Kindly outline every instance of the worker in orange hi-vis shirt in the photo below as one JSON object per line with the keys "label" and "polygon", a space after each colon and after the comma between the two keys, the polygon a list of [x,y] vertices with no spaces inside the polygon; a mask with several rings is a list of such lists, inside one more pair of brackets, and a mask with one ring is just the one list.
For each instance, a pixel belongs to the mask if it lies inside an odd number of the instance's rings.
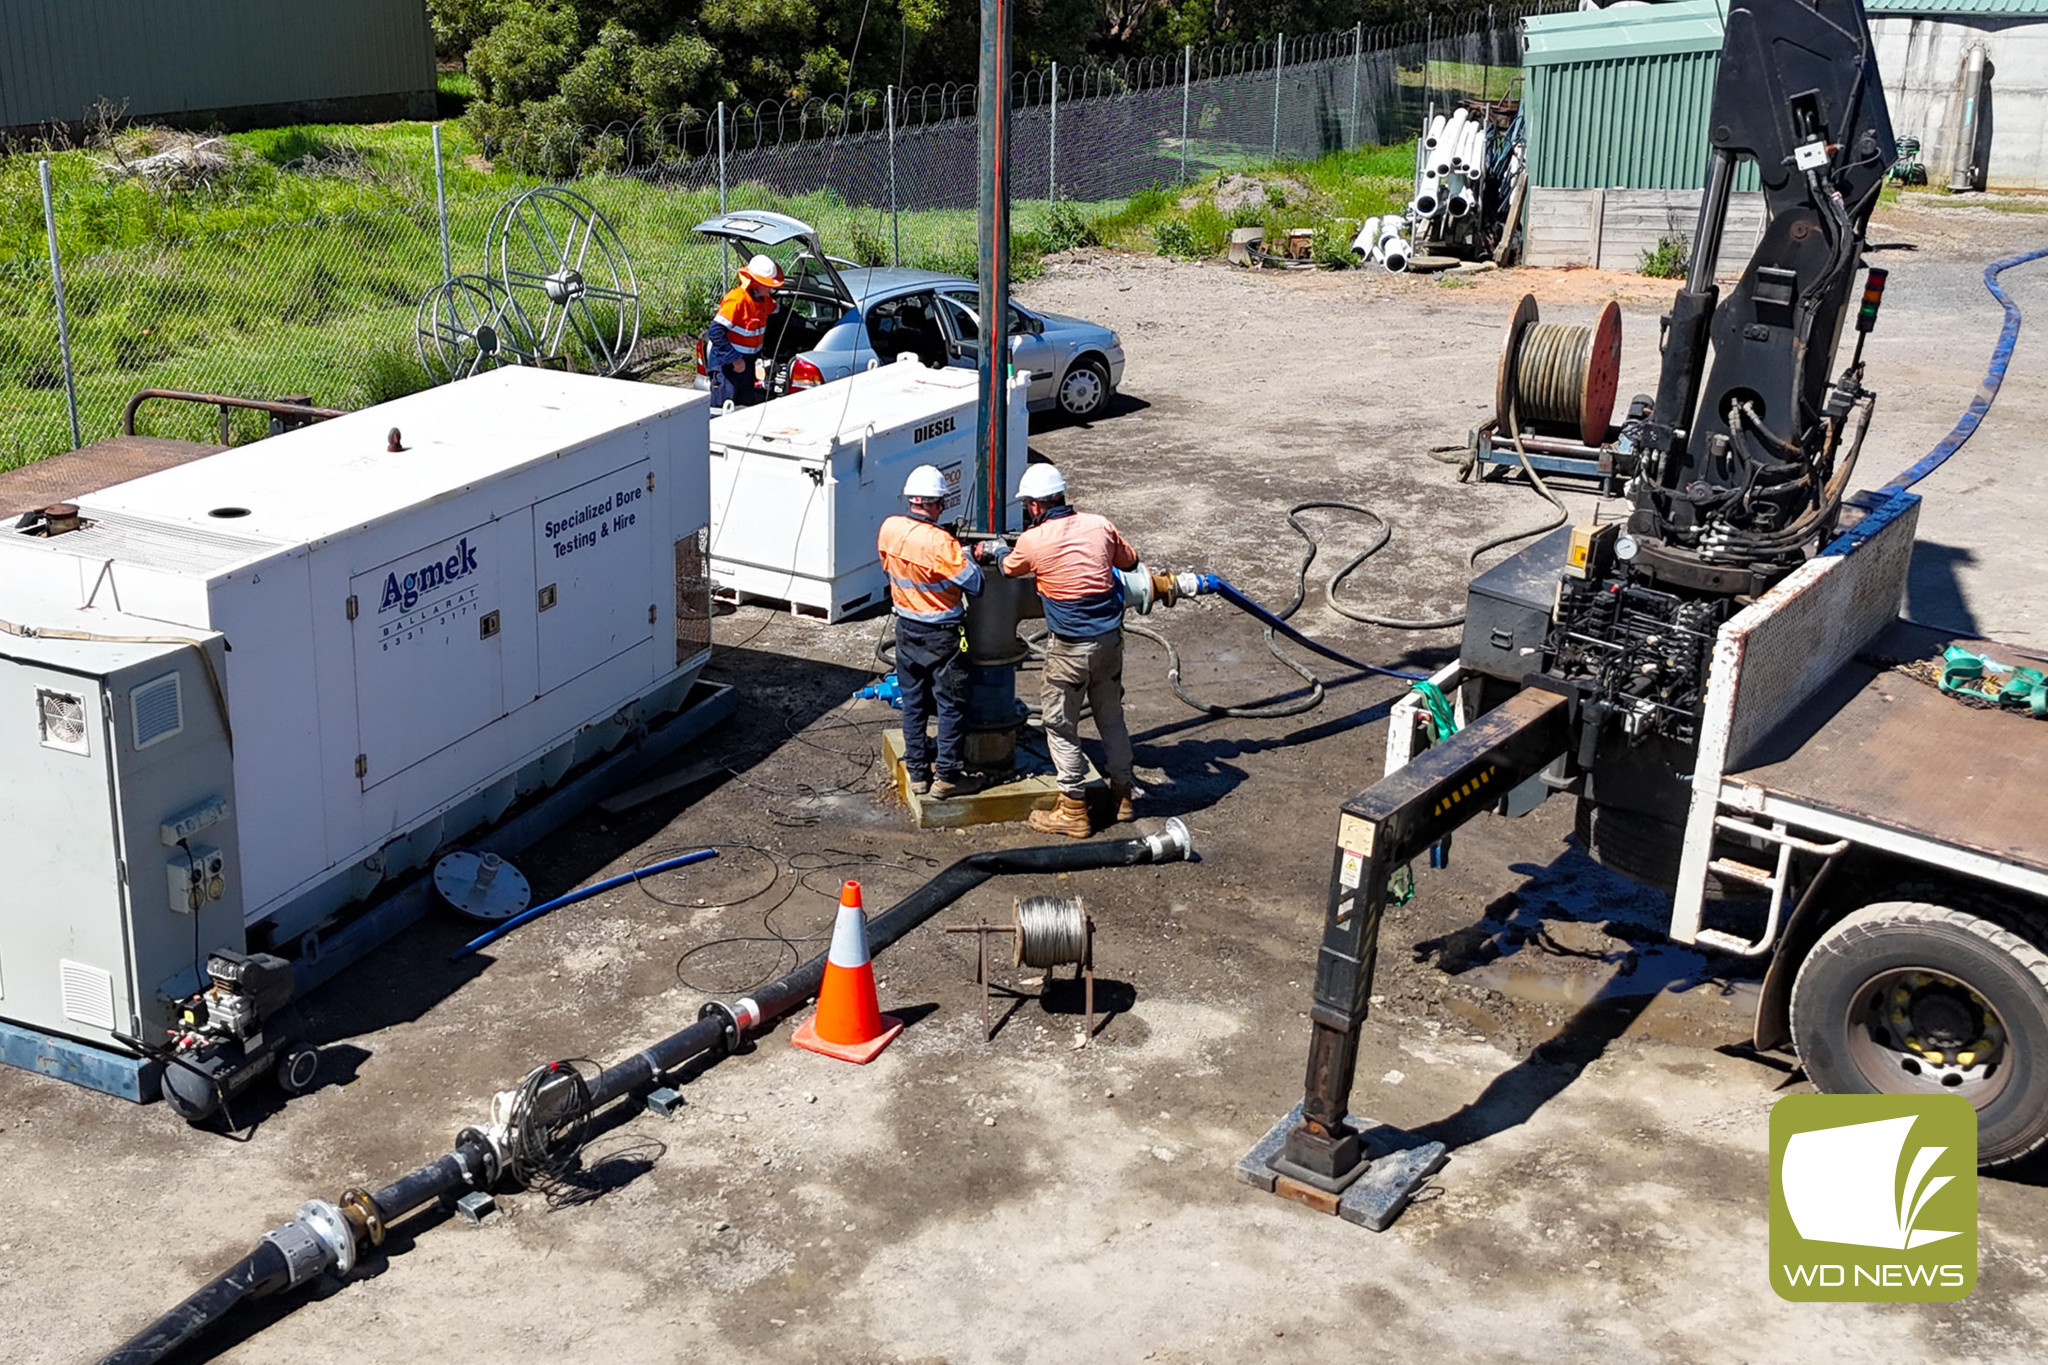
{"label": "worker in orange hi-vis shirt", "polygon": [[765,343],[769,320],[778,306],[771,293],[785,282],[781,269],[771,257],[759,253],[740,269],[736,286],[725,296],[706,332],[705,366],[710,378],[712,405],[716,410],[729,402],[744,406],[763,401],[755,373],[755,365]]}
{"label": "worker in orange hi-vis shirt", "polygon": [[1079,743],[1079,719],[1084,702],[1091,710],[1105,749],[1105,768],[1119,823],[1133,819],[1135,793],[1132,746],[1123,713],[1123,588],[1116,571],[1137,567],[1139,555],[1106,517],[1069,507],[1061,471],[1049,463],[1030,464],[1017,488],[1028,526],[1000,562],[1005,576],[1034,575],[1049,632],[1043,660],[1042,720],[1060,791],[1056,808],[1029,816],[1033,829],[1084,839],[1093,831],[1084,797],[1088,763]]}

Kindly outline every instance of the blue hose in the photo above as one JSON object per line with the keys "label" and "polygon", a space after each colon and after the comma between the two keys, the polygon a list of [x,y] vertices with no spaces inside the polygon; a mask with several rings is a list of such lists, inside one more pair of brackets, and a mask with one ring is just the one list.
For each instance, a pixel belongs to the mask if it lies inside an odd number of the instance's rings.
{"label": "blue hose", "polygon": [[2021,311],[1999,284],[1998,276],[2007,269],[2048,256],[2048,246],[1993,262],[1984,271],[1984,285],[2004,309],[2004,322],[1986,374],[1968,408],[1951,432],[1929,453],[1878,491],[1885,496],[1906,490],[1936,470],[1964,445],[1983,420],[2000,388],[2014,350],[2021,323]]}
{"label": "blue hose", "polygon": [[519,927],[559,908],[582,901],[644,877],[717,857],[717,849],[708,848],[661,861],[625,874],[606,879],[530,908],[496,926],[464,945],[450,956],[449,961],[459,960],[504,936]]}
{"label": "blue hose", "polygon": [[1353,668],[1410,682],[1423,680],[1427,675],[1400,671],[1358,660],[1311,639],[1248,597],[1219,575],[1197,574],[1197,591],[1199,595],[1215,595],[1303,647],[1324,657]]}

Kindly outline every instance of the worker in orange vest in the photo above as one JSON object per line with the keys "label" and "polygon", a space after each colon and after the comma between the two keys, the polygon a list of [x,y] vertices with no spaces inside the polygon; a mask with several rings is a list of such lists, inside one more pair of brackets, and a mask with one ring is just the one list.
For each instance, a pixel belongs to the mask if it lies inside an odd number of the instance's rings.
{"label": "worker in orange vest", "polygon": [[769,319],[778,307],[771,293],[785,282],[780,266],[769,256],[758,253],[738,271],[738,284],[725,296],[706,333],[705,365],[709,375],[713,408],[720,408],[729,402],[744,406],[761,402],[763,397],[756,378],[755,365],[766,338]]}
{"label": "worker in orange vest", "polygon": [[1005,576],[1034,575],[1048,630],[1042,664],[1041,708],[1044,733],[1055,767],[1060,794],[1054,810],[1032,812],[1028,820],[1035,830],[1085,839],[1093,830],[1084,796],[1089,762],[1079,744],[1079,720],[1084,702],[1091,711],[1105,748],[1105,768],[1118,822],[1134,819],[1134,758],[1123,710],[1123,585],[1116,571],[1136,568],[1140,557],[1107,518],[1067,506],[1065,480],[1054,464],[1029,464],[1017,488],[1027,527],[1014,544],[999,560]]}
{"label": "worker in orange vest", "polygon": [[[889,582],[896,623],[896,673],[901,693],[905,764],[912,792],[943,798],[978,790],[980,780],[967,772],[965,762],[967,674],[964,597],[982,592],[983,574],[952,533],[938,523],[946,508],[948,492],[942,471],[928,464],[912,469],[903,488],[909,513],[889,516],[879,530],[878,553]],[[926,725],[936,712],[936,755]]]}

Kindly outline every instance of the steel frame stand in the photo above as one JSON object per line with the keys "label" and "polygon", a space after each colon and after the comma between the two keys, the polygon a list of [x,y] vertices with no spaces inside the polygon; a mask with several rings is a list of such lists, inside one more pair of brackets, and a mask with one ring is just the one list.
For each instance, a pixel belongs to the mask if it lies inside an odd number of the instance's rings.
{"label": "steel frame stand", "polygon": [[[978,941],[976,980],[982,991],[981,1018],[985,1044],[993,1040],[992,1009],[993,989],[989,951],[989,935],[997,934],[1015,935],[1020,932],[1016,926],[991,924],[982,916],[974,924],[946,926],[947,934],[976,934]],[[1094,1000],[1095,980],[1093,956],[1094,922],[1084,911],[1084,944],[1081,959],[1074,964],[1076,971],[1075,980],[1083,984],[1084,1004],[1084,1020],[1083,1047],[1091,1047],[1095,1022]],[[1045,989],[1051,984],[1051,969],[1047,968],[1039,997],[1043,1001]],[[1005,987],[1005,994],[1025,999],[1020,993]]]}

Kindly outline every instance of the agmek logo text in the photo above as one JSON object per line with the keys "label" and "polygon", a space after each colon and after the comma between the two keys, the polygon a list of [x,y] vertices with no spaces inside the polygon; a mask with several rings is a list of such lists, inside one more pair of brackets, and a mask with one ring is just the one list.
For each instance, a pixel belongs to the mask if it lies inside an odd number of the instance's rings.
{"label": "agmek logo text", "polygon": [[1790,1301],[1957,1301],[1970,1293],[1976,1282],[1976,1112],[1961,1095],[1792,1095],[1778,1101],[1771,1114],[1770,1276],[1776,1293]]}
{"label": "agmek logo text", "polygon": [[469,545],[465,535],[447,558],[425,563],[401,577],[395,572],[387,575],[378,608],[380,614],[393,610],[409,611],[435,591],[474,573],[478,568],[477,551]]}

